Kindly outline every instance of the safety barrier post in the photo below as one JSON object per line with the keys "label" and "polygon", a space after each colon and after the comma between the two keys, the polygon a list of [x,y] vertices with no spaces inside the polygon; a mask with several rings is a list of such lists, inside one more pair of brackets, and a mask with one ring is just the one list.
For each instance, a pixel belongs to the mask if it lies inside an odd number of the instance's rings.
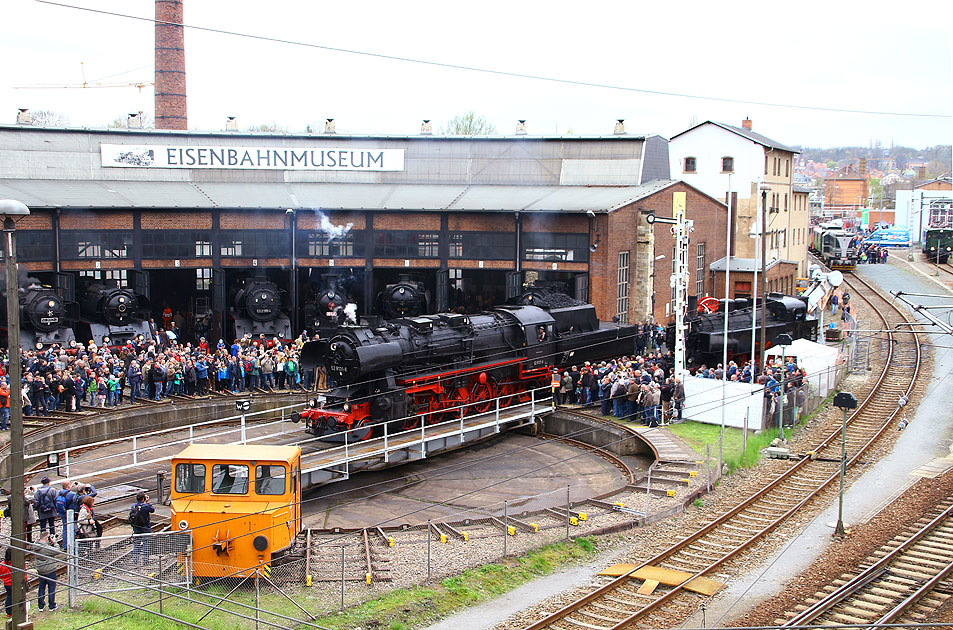
{"label": "safety barrier post", "polygon": [[191,530],[189,530],[189,542],[186,548],[183,566],[186,584],[186,598],[191,601],[192,572],[192,551]]}
{"label": "safety barrier post", "polygon": [[[76,591],[75,589],[78,585],[78,547],[72,527],[66,527],[64,534],[65,546],[68,551],[67,562],[68,579],[67,580],[69,586],[68,591],[68,608],[74,607],[76,598]],[[74,510],[70,509],[66,511],[67,519],[67,523],[73,522]]]}
{"label": "safety barrier post", "polygon": [[508,552],[507,544],[508,532],[508,502],[504,500],[503,505],[503,540],[504,544],[503,549],[503,558],[506,559]]}
{"label": "safety barrier post", "polygon": [[64,463],[65,475],[67,478],[70,476],[69,455],[69,451],[65,449],[64,454]]}
{"label": "safety barrier post", "polygon": [[345,607],[345,547],[343,544],[341,547],[341,587],[340,610],[343,611]]}
{"label": "safety barrier post", "polygon": [[255,626],[256,630],[260,630],[260,614],[261,610],[260,603],[260,590],[259,579],[261,568],[257,567],[254,579],[255,585]]}
{"label": "safety barrier post", "polygon": [[500,420],[500,397],[498,396],[495,400],[495,420],[498,427]]}
{"label": "safety barrier post", "polygon": [[[384,432],[383,439],[384,447],[383,445],[384,454],[384,462],[388,463],[389,461],[388,440],[389,436],[388,432],[389,422],[384,422]],[[424,422],[423,418],[421,418],[421,422]]]}
{"label": "safety barrier post", "polygon": [[566,485],[566,537],[567,543],[570,539],[570,522],[571,518],[570,511],[571,507],[570,494],[570,485]]}
{"label": "safety barrier post", "polygon": [[422,421],[420,424],[421,436],[421,441],[420,448],[421,458],[426,458],[425,431],[425,422]]}
{"label": "safety barrier post", "polygon": [[189,444],[191,445],[193,444],[194,436],[194,425],[189,425]]}
{"label": "safety barrier post", "polygon": [[246,444],[246,418],[244,410],[241,415],[241,442],[243,445]]}
{"label": "safety barrier post", "polygon": [[162,575],[163,571],[162,556],[161,550],[159,550],[158,557],[158,574],[157,572],[159,595],[159,610],[160,614],[163,614],[163,602],[164,596]]}
{"label": "safety barrier post", "polygon": [[158,503],[161,504],[164,502],[164,472],[161,471],[157,473],[157,493]]}
{"label": "safety barrier post", "polygon": [[428,520],[427,541],[427,582],[429,583],[431,579],[432,574],[431,567],[431,556],[432,528],[432,520]]}
{"label": "safety barrier post", "polygon": [[464,419],[465,411],[464,407],[461,407],[460,418],[460,431],[461,443],[463,442],[464,428]]}
{"label": "safety barrier post", "polygon": [[138,464],[137,439],[137,436],[133,436],[132,439],[133,463],[134,465]]}

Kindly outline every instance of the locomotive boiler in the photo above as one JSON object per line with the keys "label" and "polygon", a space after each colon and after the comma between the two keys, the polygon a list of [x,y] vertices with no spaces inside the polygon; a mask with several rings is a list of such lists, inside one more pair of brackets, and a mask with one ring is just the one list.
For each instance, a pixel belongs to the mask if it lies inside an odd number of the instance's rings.
{"label": "locomotive boiler", "polygon": [[[19,317],[20,332],[19,339],[21,349],[39,349],[52,344],[67,345],[76,339],[71,325],[78,319],[78,305],[74,302],[67,302],[51,287],[34,284],[18,289]],[[2,319],[6,328],[6,310],[3,308]]]}
{"label": "locomotive boiler", "polygon": [[530,400],[531,390],[549,385],[554,367],[614,356],[631,348],[636,326],[598,322],[593,305],[584,304],[565,308],[544,309],[536,306],[505,305],[477,315],[441,314],[394,319],[377,326],[343,325],[330,338],[306,343],[301,356],[302,368],[309,369],[322,361],[335,385],[320,408],[316,399],[294,419],[305,421],[308,432],[322,437],[350,429],[348,441],[369,439],[376,425],[394,421],[396,429],[409,429],[459,416],[462,408],[466,414],[488,412],[498,403],[502,407]]}
{"label": "locomotive boiler", "polygon": [[257,337],[262,334],[269,338],[292,339],[290,319],[284,311],[286,301],[284,292],[272,282],[263,278],[244,279],[234,296],[232,315],[235,327],[235,338],[241,338],[247,336]]}
{"label": "locomotive boiler", "polygon": [[91,340],[97,345],[121,345],[141,335],[146,339],[151,339],[152,335],[148,321],[149,302],[146,297],[124,287],[91,284],[86,287],[86,291],[80,302],[81,319],[77,326],[80,342],[84,343]]}
{"label": "locomotive boiler", "polygon": [[[726,300],[718,300],[718,311],[709,313],[691,313],[686,321],[686,358],[696,365],[714,366],[722,361],[724,347],[727,342],[729,360],[745,360],[750,356],[751,346],[752,322],[754,316],[756,341],[760,340],[761,304],[760,297],[756,306],[752,306],[752,299],[728,299],[728,335],[726,340],[724,331]],[[803,338],[816,341],[818,333],[818,321],[808,314],[807,302],[804,298],[787,296],[780,293],[769,293],[766,302],[766,340],[769,347],[779,333],[788,333],[794,339]],[[667,329],[667,345],[674,348],[674,325]]]}

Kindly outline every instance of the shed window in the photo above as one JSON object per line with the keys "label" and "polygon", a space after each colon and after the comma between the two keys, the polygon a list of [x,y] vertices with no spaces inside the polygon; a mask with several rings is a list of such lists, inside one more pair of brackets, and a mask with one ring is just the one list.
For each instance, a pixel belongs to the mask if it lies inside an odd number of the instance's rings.
{"label": "shed window", "polygon": [[285,466],[274,464],[272,465],[260,465],[256,467],[256,475],[255,490],[258,495],[282,495],[285,493],[286,481],[286,471]]}
{"label": "shed window", "polygon": [[189,494],[200,493],[205,490],[205,486],[206,468],[204,464],[196,463],[178,463],[175,469],[175,488],[176,492]]}
{"label": "shed window", "polygon": [[734,172],[734,162],[733,157],[722,157],[722,172]]}
{"label": "shed window", "polygon": [[235,464],[214,464],[212,467],[212,492],[219,494],[246,494],[248,491],[249,479],[249,471],[248,466]]}
{"label": "shed window", "polygon": [[689,173],[696,173],[696,157],[686,157],[684,160],[684,172]]}

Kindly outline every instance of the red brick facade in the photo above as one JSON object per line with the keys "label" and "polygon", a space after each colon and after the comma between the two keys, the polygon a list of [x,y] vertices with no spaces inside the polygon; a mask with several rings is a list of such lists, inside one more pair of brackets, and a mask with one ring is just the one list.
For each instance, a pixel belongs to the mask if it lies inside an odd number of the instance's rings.
{"label": "red brick facade", "polygon": [[184,16],[182,0],[155,0],[155,124],[157,129],[187,130],[186,74],[184,42],[184,27],[180,26],[183,22]]}

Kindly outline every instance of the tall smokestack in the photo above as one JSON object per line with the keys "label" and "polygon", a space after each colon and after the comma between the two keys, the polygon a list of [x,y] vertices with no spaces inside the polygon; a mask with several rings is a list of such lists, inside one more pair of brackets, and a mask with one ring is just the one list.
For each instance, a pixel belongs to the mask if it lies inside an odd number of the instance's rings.
{"label": "tall smokestack", "polygon": [[187,110],[183,15],[183,0],[155,0],[155,124],[157,129],[187,130]]}
{"label": "tall smokestack", "polygon": [[867,163],[866,158],[859,158],[858,174],[863,177],[866,176],[866,170]]}

